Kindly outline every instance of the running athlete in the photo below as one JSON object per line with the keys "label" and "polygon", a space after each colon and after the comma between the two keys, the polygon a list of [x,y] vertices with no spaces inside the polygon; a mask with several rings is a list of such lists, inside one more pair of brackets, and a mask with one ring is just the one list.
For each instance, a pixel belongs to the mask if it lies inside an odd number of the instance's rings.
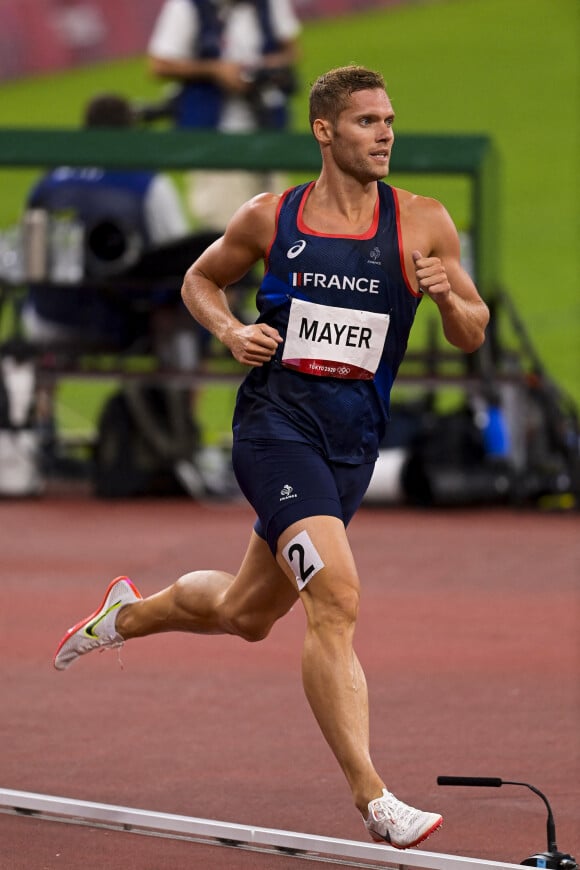
{"label": "running athlete", "polygon": [[[310,123],[323,157],[319,179],[279,195],[261,194],[239,208],[222,236],[187,270],[182,297],[194,318],[221,340],[239,362],[251,367],[239,391],[234,416],[233,464],[241,487],[258,517],[237,576],[216,570],[191,572],[160,592],[144,600],[126,576],[113,580],[99,609],[68,632],[57,649],[55,664],[61,670],[93,648],[117,646],[132,638],[169,631],[235,635],[256,642],[300,599],[305,610],[307,626],[303,651],[303,683],[312,711],[350,786],[353,798],[371,837],[402,849],[419,844],[442,824],[441,815],[405,805],[390,792],[370,759],[368,701],[365,677],[352,646],[361,586],[345,530],[367,488],[388,417],[389,397],[419,302],[427,295],[438,309],[447,341],[467,353],[481,346],[489,313],[470,278],[460,265],[458,234],[441,203],[384,184],[394,140],[394,112],[380,74],[351,65],[328,72],[316,81],[310,93]],[[229,311],[224,290],[261,259],[266,272],[257,297],[259,316],[255,324],[243,325]]]}

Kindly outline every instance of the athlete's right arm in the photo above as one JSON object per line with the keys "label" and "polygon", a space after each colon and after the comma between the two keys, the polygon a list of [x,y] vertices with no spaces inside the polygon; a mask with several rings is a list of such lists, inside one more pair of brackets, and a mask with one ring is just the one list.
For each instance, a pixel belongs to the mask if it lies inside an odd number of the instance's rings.
{"label": "athlete's right arm", "polygon": [[223,236],[207,248],[205,252],[195,261],[186,273],[181,291],[184,303],[194,318],[220,340],[240,363],[251,366],[259,366],[270,360],[282,340],[277,330],[267,324],[245,324],[238,320],[230,310],[225,292],[226,288],[242,278],[255,264],[265,256],[275,231],[276,209],[280,198],[273,194],[261,194],[242,206],[231,219]]}

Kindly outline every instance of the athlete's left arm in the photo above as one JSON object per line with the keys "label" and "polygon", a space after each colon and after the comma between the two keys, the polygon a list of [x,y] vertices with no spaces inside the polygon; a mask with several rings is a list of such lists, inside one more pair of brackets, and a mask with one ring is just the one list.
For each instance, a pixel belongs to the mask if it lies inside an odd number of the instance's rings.
{"label": "athlete's left arm", "polygon": [[421,216],[427,220],[429,229],[430,247],[428,251],[414,250],[412,254],[417,281],[422,292],[433,300],[439,309],[445,336],[451,344],[468,353],[475,351],[482,345],[485,337],[485,329],[489,320],[489,309],[479,294],[470,276],[461,265],[459,236],[452,220],[445,208],[438,201],[426,199],[422,203],[425,213]]}

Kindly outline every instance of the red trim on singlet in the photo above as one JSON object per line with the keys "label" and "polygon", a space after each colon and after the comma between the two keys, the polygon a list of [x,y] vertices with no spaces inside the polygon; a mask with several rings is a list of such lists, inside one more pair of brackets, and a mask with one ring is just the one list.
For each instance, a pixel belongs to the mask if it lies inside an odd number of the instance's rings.
{"label": "red trim on singlet", "polygon": [[269,270],[269,255],[277,236],[279,217],[282,206],[286,198],[293,188],[289,188],[281,194],[279,200],[276,211],[275,222],[275,227],[273,235],[264,256],[264,267],[265,273]]}
{"label": "red trim on singlet", "polygon": [[395,188],[391,187],[395,208],[399,257],[402,274],[408,289],[414,297],[421,297],[422,294],[414,289],[407,274],[404,258],[404,253],[400,215],[399,201],[397,191]]}
{"label": "red trim on singlet", "polygon": [[373,237],[377,232],[379,220],[379,200],[378,191],[372,222],[368,230],[360,235],[329,233],[323,233],[312,229],[303,221],[303,213],[307,199],[315,182],[313,181],[308,185],[303,194],[299,207],[297,215],[297,227],[300,232],[319,237],[332,238],[345,238],[366,240]]}

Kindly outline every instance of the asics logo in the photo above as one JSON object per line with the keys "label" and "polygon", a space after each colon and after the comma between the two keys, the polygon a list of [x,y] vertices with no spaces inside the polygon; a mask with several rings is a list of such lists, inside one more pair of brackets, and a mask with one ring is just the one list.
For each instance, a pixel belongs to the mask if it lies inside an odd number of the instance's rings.
{"label": "asics logo", "polygon": [[293,259],[300,255],[304,250],[307,244],[305,240],[301,239],[295,243],[288,249],[287,254],[287,258]]}

